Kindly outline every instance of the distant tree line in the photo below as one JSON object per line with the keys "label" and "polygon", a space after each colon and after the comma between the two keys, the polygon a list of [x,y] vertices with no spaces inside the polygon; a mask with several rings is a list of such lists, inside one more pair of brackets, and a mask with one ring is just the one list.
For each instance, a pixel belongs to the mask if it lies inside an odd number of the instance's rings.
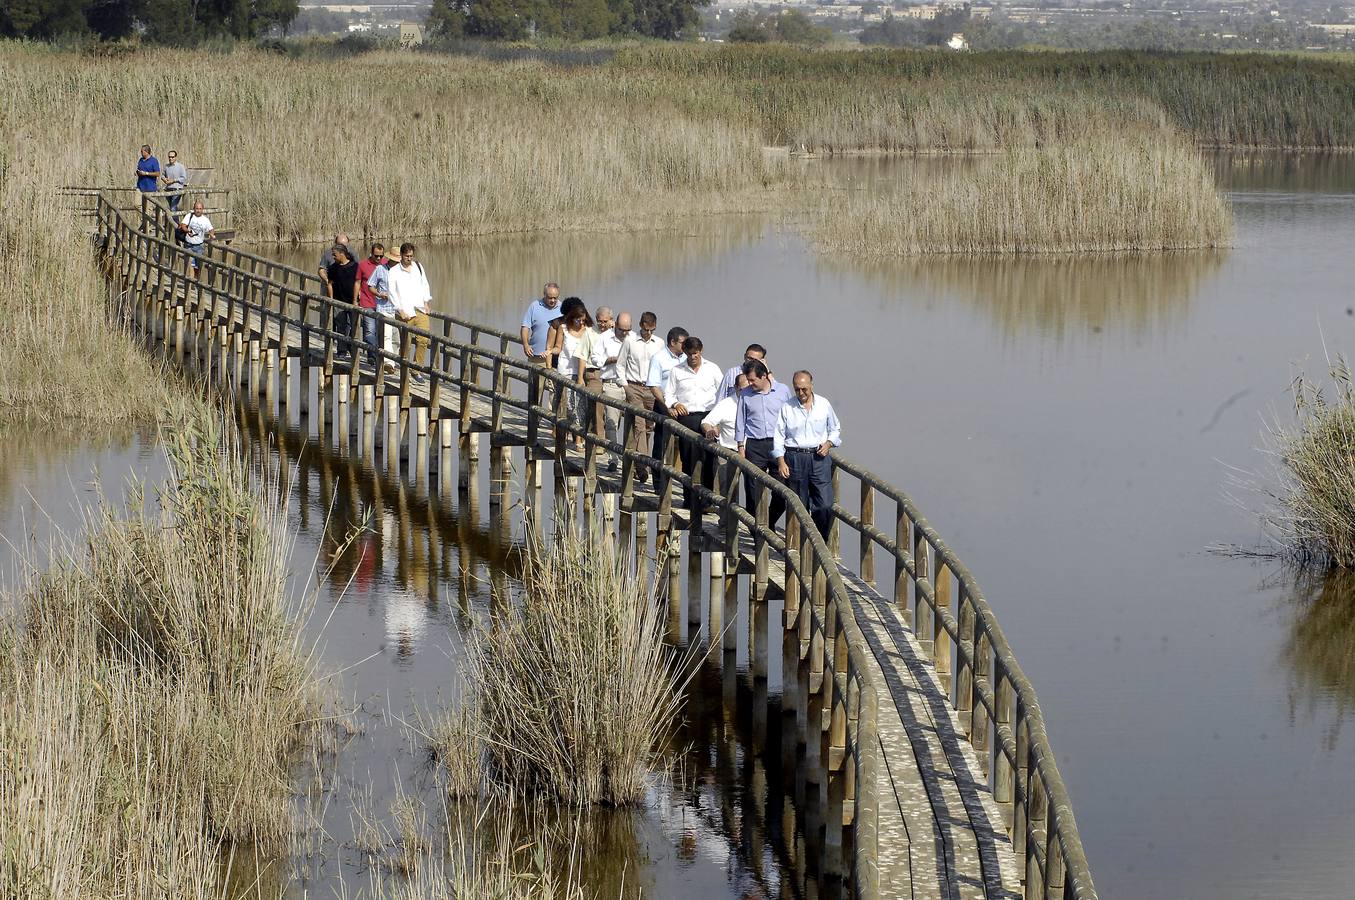
{"label": "distant tree line", "polygon": [[832,39],[832,31],[828,27],[814,24],[811,18],[800,10],[755,13],[744,10],[735,14],[725,39],[733,43],[783,43],[817,45],[823,44]]}
{"label": "distant tree line", "polygon": [[699,22],[698,8],[709,4],[712,0],[434,0],[424,27],[428,38],[453,40],[468,37],[496,40],[518,40],[555,37],[576,40],[599,38],[611,35],[640,35],[664,39],[677,39]]}
{"label": "distant tree line", "polygon": [[105,39],[137,37],[156,43],[190,45],[205,39],[222,37],[250,39],[286,29],[299,12],[298,0],[0,0],[0,37],[50,39],[67,36],[94,36]]}

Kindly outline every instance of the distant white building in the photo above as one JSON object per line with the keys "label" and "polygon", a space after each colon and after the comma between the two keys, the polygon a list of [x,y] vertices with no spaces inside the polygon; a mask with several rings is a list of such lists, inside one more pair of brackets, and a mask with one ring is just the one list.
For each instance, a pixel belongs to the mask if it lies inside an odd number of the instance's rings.
{"label": "distant white building", "polygon": [[946,41],[946,46],[952,50],[959,51],[964,51],[969,49],[969,45],[963,33],[952,33],[950,38]]}
{"label": "distant white building", "polygon": [[399,26],[399,47],[404,48],[420,45],[423,41],[423,35],[421,25],[411,22],[401,22]]}

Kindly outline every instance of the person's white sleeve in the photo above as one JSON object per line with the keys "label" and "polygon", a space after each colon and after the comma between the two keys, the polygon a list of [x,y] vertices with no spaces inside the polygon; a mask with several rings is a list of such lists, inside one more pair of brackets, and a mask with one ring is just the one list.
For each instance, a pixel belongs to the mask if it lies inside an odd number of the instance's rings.
{"label": "person's white sleeve", "polygon": [[827,426],[827,440],[835,447],[841,446],[841,435],[840,424],[833,407],[831,403],[828,403]]}
{"label": "person's white sleeve", "polygon": [[786,430],[784,410],[777,415],[775,426],[773,432],[773,445],[771,455],[774,458],[782,458],[785,454],[785,442]]}
{"label": "person's white sleeve", "polygon": [[675,379],[676,366],[669,370],[665,380],[664,393],[664,401],[671,411],[676,402],[676,377]]}

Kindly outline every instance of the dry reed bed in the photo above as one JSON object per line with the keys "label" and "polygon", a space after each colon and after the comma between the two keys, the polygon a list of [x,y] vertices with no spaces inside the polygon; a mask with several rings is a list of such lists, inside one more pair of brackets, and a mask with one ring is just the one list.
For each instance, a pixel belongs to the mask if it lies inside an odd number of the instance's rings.
{"label": "dry reed bed", "polygon": [[[129,184],[134,149],[146,140],[159,150],[175,144],[190,164],[214,164],[218,183],[234,187],[239,226],[258,239],[320,239],[339,228],[358,234],[457,235],[568,229],[665,227],[676,215],[785,207],[796,192],[771,188],[816,187],[761,150],[764,144],[843,150],[974,152],[1058,144],[1084,133],[1119,134],[1127,123],[1150,130],[1169,128],[1166,112],[1150,97],[1045,86],[1008,75],[978,83],[905,70],[857,69],[853,54],[806,54],[797,65],[778,55],[676,48],[627,51],[605,66],[567,68],[536,62],[494,63],[465,57],[376,53],[343,63],[286,59],[253,50],[209,57],[165,50],[100,61],[41,47],[8,44],[0,54],[0,69],[14,97],[0,118],[9,133],[25,137],[9,150],[20,160],[79,182]],[[717,65],[726,58],[746,62],[747,70]]]}
{"label": "dry reed bed", "polygon": [[109,291],[95,264],[95,251],[72,216],[62,207],[48,179],[12,170],[5,162],[7,156],[15,168],[42,165],[36,148],[24,146],[21,154],[13,147],[0,151],[0,195],[5,213],[0,219],[0,275],[11,299],[5,327],[0,329],[0,354],[6,359],[0,379],[0,425],[44,423],[63,428],[91,423],[107,426],[150,422],[168,403],[170,387],[125,333],[113,325],[104,313]]}
{"label": "dry reed bed", "polygon": [[828,197],[816,213],[815,239],[832,251],[863,258],[936,254],[1006,254],[1116,252],[1220,247],[1229,241],[1232,231],[1231,215],[1199,153],[1168,132],[1135,129],[1127,134],[1085,136],[1051,148],[1009,150],[971,166],[948,168],[938,175],[915,176],[906,171],[892,190],[854,190]]}
{"label": "dry reed bed", "polygon": [[1269,430],[1269,448],[1276,461],[1278,489],[1270,495],[1271,508],[1263,514],[1283,553],[1303,563],[1311,562],[1344,569],[1355,569],[1355,382],[1343,360],[1338,359],[1332,367],[1332,391],[1326,392],[1300,374],[1295,383],[1297,421],[1291,426],[1272,425]]}
{"label": "dry reed bed", "polygon": [[8,762],[0,770],[0,893],[5,896],[218,897],[235,847],[268,853],[285,847],[294,832],[289,766],[320,708],[311,659],[299,644],[299,612],[285,593],[288,542],[277,493],[251,477],[221,420],[209,417],[180,422],[166,434],[172,477],[157,499],[161,514],[144,513],[134,499],[127,514],[104,508],[95,513],[82,540],[12,601],[19,618],[0,622],[0,749]]}
{"label": "dry reed bed", "polygon": [[662,639],[662,613],[644,584],[625,572],[614,550],[568,534],[550,550],[528,549],[520,601],[474,636],[468,653],[468,674],[464,703],[443,716],[432,730],[433,746],[452,796],[471,797],[487,792],[579,804],[624,805],[640,801],[686,684]]}

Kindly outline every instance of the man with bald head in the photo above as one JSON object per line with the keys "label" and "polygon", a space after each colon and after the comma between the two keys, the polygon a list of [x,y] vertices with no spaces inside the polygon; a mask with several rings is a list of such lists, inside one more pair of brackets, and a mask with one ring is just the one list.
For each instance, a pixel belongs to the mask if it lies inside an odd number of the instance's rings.
{"label": "man with bald head", "polygon": [[[591,365],[596,367],[602,395],[623,405],[626,401],[625,379],[617,364],[621,349],[631,329],[631,315],[622,311],[609,328],[600,334],[594,343]],[[622,412],[621,408],[602,405],[598,408],[604,419],[601,426],[608,442],[617,442]],[[601,326],[604,311],[610,321],[611,311],[605,307],[598,309],[598,322]],[[616,454],[610,454],[608,468],[614,470],[618,464]]]}
{"label": "man with bald head", "polygon": [[323,251],[319,265],[319,275],[325,285],[329,286],[329,267],[334,263],[333,245],[342,245],[347,252],[348,258],[354,260],[358,259],[349,246],[349,236],[342,232],[336,232],[333,236],[333,242]]}
{"label": "man with bald head", "polygon": [[794,399],[784,404],[780,409],[773,437],[772,457],[777,460],[779,475],[798,496],[809,512],[817,528],[826,540],[829,535],[833,517],[832,461],[828,455],[833,448],[842,445],[840,424],[829,398],[815,393],[812,374],[806,370],[794,372],[793,383]]}

